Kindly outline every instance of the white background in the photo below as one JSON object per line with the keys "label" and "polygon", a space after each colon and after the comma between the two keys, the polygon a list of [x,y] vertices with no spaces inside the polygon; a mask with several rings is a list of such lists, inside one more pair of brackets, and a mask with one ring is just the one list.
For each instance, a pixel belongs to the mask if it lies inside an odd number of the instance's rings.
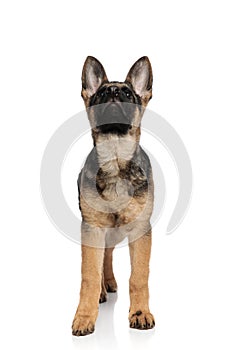
{"label": "white background", "polygon": [[[0,11],[1,59],[0,71],[1,147],[1,234],[0,251],[1,281],[0,316],[1,328],[0,345],[2,349],[104,349],[137,348],[158,349],[232,349],[233,304],[232,204],[233,199],[232,182],[232,139],[233,97],[232,1],[223,0],[219,1],[202,0],[190,1],[86,1],[21,1],[1,1]],[[108,303],[101,305],[95,333],[88,337],[72,338],[70,326],[78,301],[80,278],[80,246],[63,237],[51,223],[45,212],[41,201],[39,185],[40,163],[45,146],[56,128],[68,118],[84,108],[80,95],[80,77],[83,63],[87,55],[95,55],[104,65],[111,80],[122,80],[135,60],[144,55],[149,55],[154,71],[154,96],[149,106],[173,125],[184,141],[192,161],[194,177],[193,197],[189,212],[179,229],[168,237],[164,233],[173,207],[177,190],[177,180],[173,165],[165,150],[161,160],[167,183],[167,201],[163,216],[154,230],[150,280],[151,309],[156,317],[156,330],[142,332],[129,329],[127,320],[129,303],[128,293],[129,263],[127,246],[115,251],[115,272],[119,287],[118,300],[113,294]],[[156,156],[156,147],[151,145]]]}

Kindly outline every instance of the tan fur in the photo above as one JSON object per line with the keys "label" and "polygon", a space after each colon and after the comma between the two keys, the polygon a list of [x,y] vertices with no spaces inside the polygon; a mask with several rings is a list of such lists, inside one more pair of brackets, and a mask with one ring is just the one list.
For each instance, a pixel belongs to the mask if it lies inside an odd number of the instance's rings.
{"label": "tan fur", "polygon": [[104,264],[104,270],[103,268],[104,274],[104,283],[105,287],[108,292],[116,292],[117,290],[117,285],[113,271],[112,262],[112,257],[113,249],[115,248],[107,248],[105,249]]}
{"label": "tan fur", "polygon": [[149,299],[148,281],[149,273],[149,264],[151,249],[151,233],[150,230],[147,234],[141,237],[137,240],[129,244],[130,252],[131,267],[130,288],[129,287],[130,295],[130,311],[129,316],[130,326],[134,328],[144,329],[147,328],[151,328],[155,325],[153,316],[150,312],[148,303]]}
{"label": "tan fur", "polygon": [[95,323],[98,313],[98,306],[101,289],[101,280],[103,261],[104,253],[104,249],[91,247],[82,245],[82,259],[84,263],[82,265],[82,281],[80,295],[80,302],[74,318],[72,326],[74,335],[85,335],[93,332],[94,330]]}

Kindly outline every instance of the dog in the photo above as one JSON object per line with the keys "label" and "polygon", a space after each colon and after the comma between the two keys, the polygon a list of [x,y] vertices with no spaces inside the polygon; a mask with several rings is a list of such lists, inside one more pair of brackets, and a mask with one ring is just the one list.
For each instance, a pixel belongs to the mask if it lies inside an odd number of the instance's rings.
{"label": "dog", "polygon": [[155,323],[154,318],[149,309],[149,294],[148,287],[149,265],[151,250],[151,231],[150,218],[153,210],[154,194],[152,171],[149,159],[139,144],[141,121],[145,108],[152,96],[152,85],[153,79],[151,65],[149,59],[145,56],[136,61],[129,71],[124,82],[109,81],[102,65],[95,57],[88,56],[84,64],[82,74],[82,95],[91,127],[94,146],[85,163],[78,178],[79,202],[82,218],[81,230],[82,244],[82,278],[79,304],[72,325],[72,335],[81,336],[93,333],[98,313],[98,304],[107,300],[107,292],[117,292],[117,283],[114,276],[112,264],[112,256],[114,247],[122,240],[127,239],[129,246],[131,265],[131,274],[129,282],[130,301],[129,318],[129,327],[139,329],[149,329],[154,327]]}

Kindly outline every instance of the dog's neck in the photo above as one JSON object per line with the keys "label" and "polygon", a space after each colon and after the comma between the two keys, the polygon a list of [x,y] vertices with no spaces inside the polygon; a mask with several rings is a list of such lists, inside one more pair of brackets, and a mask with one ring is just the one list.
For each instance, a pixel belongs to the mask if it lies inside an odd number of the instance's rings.
{"label": "dog's neck", "polygon": [[118,135],[109,133],[105,134],[101,133],[97,133],[93,134],[94,144],[96,148],[99,165],[103,170],[107,167],[109,162],[116,163],[119,169],[131,160],[136,152],[139,145],[140,135],[140,129],[139,127],[133,128],[125,135]]}
{"label": "dog's neck", "polygon": [[138,129],[121,136],[113,134],[95,134],[94,142],[96,149],[99,166],[103,175],[100,182],[101,182],[103,191],[102,194],[105,199],[110,200],[115,200],[119,194],[117,188],[121,188],[125,192],[124,186],[118,185],[123,181],[120,177],[120,171],[125,170],[131,159],[133,158],[139,147],[140,128],[136,128]]}

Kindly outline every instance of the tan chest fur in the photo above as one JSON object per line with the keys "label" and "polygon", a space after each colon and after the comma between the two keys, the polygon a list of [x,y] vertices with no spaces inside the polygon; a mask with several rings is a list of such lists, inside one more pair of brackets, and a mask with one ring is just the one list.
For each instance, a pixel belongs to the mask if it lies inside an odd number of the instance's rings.
{"label": "tan chest fur", "polygon": [[103,191],[101,197],[108,201],[113,201],[120,197],[125,197],[128,193],[130,189],[131,185],[128,181],[119,177],[121,169],[124,169],[127,163],[132,157],[136,149],[136,145],[134,137],[130,135],[127,135],[123,137],[119,137],[116,135],[101,135],[98,140],[96,146],[98,157],[99,164],[104,175],[104,181],[100,181],[99,184]]}

